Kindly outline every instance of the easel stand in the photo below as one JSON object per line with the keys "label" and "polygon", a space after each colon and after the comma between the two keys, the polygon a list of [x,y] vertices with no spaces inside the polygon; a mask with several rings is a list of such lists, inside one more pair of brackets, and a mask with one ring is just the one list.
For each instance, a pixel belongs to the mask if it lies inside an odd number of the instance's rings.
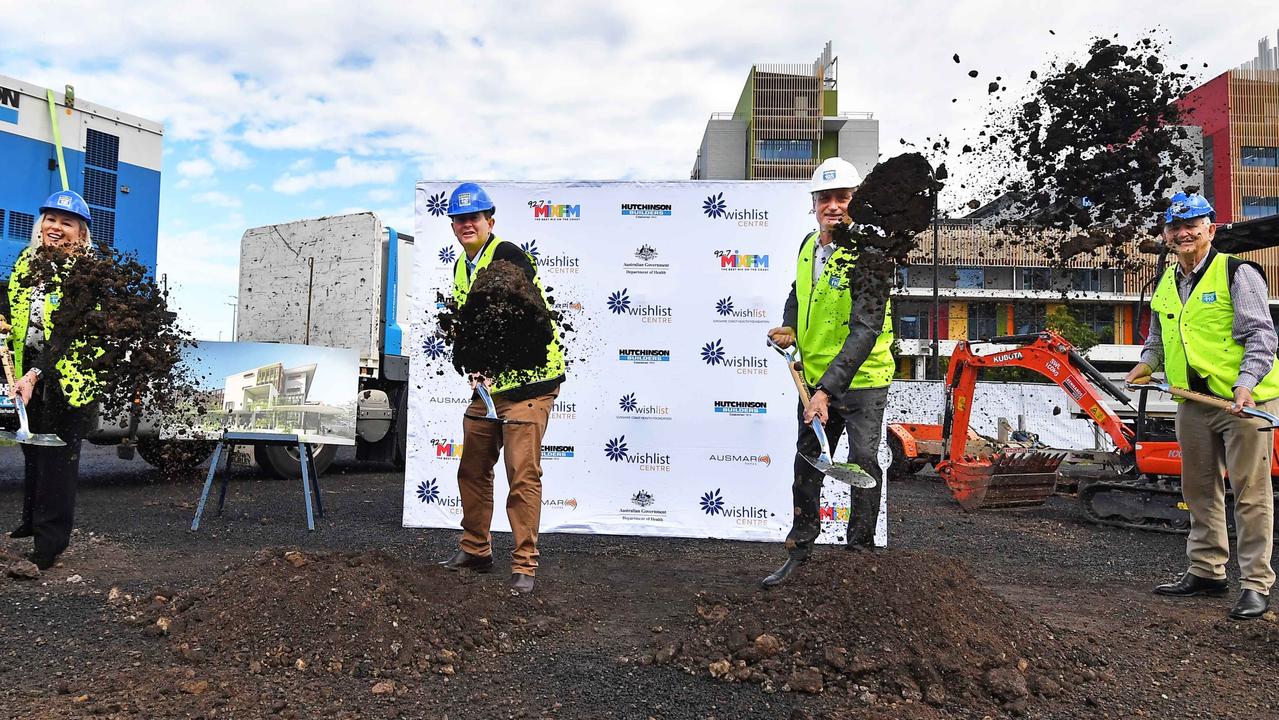
{"label": "easel stand", "polygon": [[[220,460],[226,446],[240,444],[273,445],[297,447],[301,462],[301,472],[308,531],[314,531],[314,517],[312,509],[312,495],[320,517],[325,515],[319,481],[315,469],[311,443],[304,442],[297,435],[282,435],[273,433],[225,432],[215,447],[208,473],[191,527],[191,531],[197,531],[208,496],[216,476]],[[231,452],[227,451],[226,465],[222,478],[218,502],[217,515],[222,516],[230,474]]]}

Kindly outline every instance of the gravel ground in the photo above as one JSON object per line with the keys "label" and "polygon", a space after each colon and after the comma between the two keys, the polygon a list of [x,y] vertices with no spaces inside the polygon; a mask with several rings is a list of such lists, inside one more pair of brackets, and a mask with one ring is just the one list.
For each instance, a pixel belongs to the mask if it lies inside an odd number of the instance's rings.
{"label": "gravel ground", "polygon": [[[60,564],[35,581],[0,578],[0,705],[6,718],[128,717],[771,718],[870,717],[1275,717],[1279,627],[1272,619],[1237,624],[1224,618],[1233,598],[1171,601],[1149,594],[1152,584],[1175,576],[1184,564],[1182,537],[1087,525],[1070,498],[1053,498],[1041,509],[963,514],[935,481],[919,477],[891,488],[891,550],[868,555],[827,548],[772,598],[759,599],[754,584],[784,558],[778,544],[544,534],[538,588],[533,597],[509,597],[504,574],[454,576],[433,566],[454,548],[455,532],[400,528],[401,475],[339,458],[323,481],[328,514],[306,533],[298,483],[269,480],[253,469],[238,469],[223,518],[208,513],[199,533],[189,532],[200,479],[163,483],[140,461],[118,461],[110,448],[86,448],[75,538]],[[958,656],[955,632],[983,639],[982,649],[1016,642],[1016,654],[1033,658],[1030,671],[1018,681],[1018,657],[977,657],[968,675],[989,692],[928,694],[909,680],[822,666],[826,686],[818,693],[740,679],[708,667],[743,644],[734,613],[753,613],[751,626],[800,644],[782,650],[786,673],[796,671],[803,656],[858,649],[874,667],[943,669]],[[895,579],[858,593],[875,622],[815,616],[830,632],[805,634],[800,618],[826,589],[863,582],[871,565]],[[0,528],[16,524],[21,500],[20,455],[6,449],[0,462]],[[889,646],[887,631],[909,610],[909,645]],[[1061,682],[1046,683],[1033,674],[1038,657],[1052,657]],[[26,551],[29,541],[0,540],[0,565]],[[658,659],[654,651],[677,641],[684,651]],[[497,536],[498,557],[509,553],[509,536]]]}

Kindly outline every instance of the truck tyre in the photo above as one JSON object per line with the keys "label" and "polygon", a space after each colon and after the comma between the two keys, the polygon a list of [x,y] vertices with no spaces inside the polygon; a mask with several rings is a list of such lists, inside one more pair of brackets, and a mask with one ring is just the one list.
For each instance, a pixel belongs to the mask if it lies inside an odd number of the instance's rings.
{"label": "truck tyre", "polygon": [[891,459],[887,474],[890,481],[901,480],[914,474],[917,470],[910,459],[906,457],[905,449],[900,439],[891,433],[887,433],[887,439],[891,455]]}
{"label": "truck tyre", "polygon": [[187,473],[204,463],[213,452],[216,443],[209,441],[187,440],[162,440],[147,438],[139,438],[136,447],[138,454],[148,463],[157,469],[165,476],[172,477]]}
{"label": "truck tyre", "polygon": [[[288,480],[301,478],[301,467],[298,448],[294,446],[268,445],[256,445],[254,454],[259,465],[270,474],[278,478]],[[313,445],[313,460],[317,475],[323,475],[335,458],[338,446],[330,444]]]}

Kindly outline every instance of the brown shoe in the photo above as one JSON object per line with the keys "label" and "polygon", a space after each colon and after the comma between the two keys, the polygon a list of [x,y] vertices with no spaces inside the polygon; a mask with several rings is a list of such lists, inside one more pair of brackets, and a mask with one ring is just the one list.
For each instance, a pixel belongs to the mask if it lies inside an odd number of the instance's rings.
{"label": "brown shoe", "polygon": [[520,573],[512,573],[508,583],[513,593],[523,595],[533,592],[535,581],[534,576]]}
{"label": "brown shoe", "polygon": [[454,555],[439,563],[445,568],[451,570],[457,570],[468,569],[478,573],[485,573],[491,571],[493,564],[493,559],[491,555],[481,556],[471,554],[459,549]]}

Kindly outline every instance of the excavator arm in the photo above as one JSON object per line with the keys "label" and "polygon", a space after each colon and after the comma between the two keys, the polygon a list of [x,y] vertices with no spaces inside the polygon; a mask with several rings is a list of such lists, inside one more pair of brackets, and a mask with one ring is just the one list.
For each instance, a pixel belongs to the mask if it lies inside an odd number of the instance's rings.
{"label": "excavator arm", "polygon": [[[1040,333],[992,338],[981,343],[959,342],[952,354],[947,372],[942,457],[937,468],[961,506],[968,510],[983,507],[1040,504],[1051,494],[1055,487],[1056,470],[1066,453],[1025,448],[1005,448],[987,456],[973,456],[966,453],[975,387],[981,370],[987,368],[1016,367],[1033,371],[1054,382],[1100,427],[1110,436],[1120,454],[1127,455],[1134,451],[1133,433],[1101,399],[1098,386],[1121,402],[1128,403],[1130,398],[1080,355],[1067,340],[1050,331]],[[985,343],[1016,346],[999,352],[980,355],[974,352],[973,346]]]}

